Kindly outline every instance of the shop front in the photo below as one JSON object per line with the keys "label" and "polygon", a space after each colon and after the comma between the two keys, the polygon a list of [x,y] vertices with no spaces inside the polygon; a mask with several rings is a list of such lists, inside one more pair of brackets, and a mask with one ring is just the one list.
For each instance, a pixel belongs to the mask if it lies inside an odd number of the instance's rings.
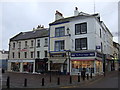
{"label": "shop front", "polygon": [[75,52],[73,53],[71,53],[71,74],[76,75],[79,73],[81,74],[82,69],[83,70],[87,71],[85,72],[89,74],[92,73],[93,73],[93,75],[99,74],[103,72],[103,68],[102,59],[103,58],[97,57],[97,52],[86,52],[82,53],[76,52],[78,53]]}
{"label": "shop front", "polygon": [[48,63],[48,71],[55,73],[55,72],[61,74],[67,74],[67,64],[66,59],[67,61],[66,57],[66,53],[50,53],[50,57],[47,63]]}
{"label": "shop front", "polygon": [[34,72],[35,62],[35,60],[8,60],[8,71],[15,72],[25,72],[30,73]]}

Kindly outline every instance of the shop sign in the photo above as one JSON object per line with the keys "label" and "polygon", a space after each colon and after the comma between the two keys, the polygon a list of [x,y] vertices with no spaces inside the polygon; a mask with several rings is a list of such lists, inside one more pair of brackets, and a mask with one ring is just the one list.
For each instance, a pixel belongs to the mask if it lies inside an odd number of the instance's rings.
{"label": "shop sign", "polygon": [[103,54],[97,52],[96,56],[102,58],[103,58]]}
{"label": "shop sign", "polygon": [[88,57],[95,56],[95,52],[91,52],[87,53],[71,53],[71,57]]}
{"label": "shop sign", "polygon": [[66,54],[64,53],[59,53],[55,54],[50,54],[50,57],[65,57]]}

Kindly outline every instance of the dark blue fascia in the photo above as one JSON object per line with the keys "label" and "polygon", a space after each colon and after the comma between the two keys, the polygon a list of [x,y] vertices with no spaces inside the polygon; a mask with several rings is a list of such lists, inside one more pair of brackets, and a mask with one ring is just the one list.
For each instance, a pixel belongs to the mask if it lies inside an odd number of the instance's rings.
{"label": "dark blue fascia", "polygon": [[62,22],[51,24],[49,24],[50,26],[55,25],[62,24],[70,22],[71,21],[64,21],[66,22]]}
{"label": "dark blue fascia", "polygon": [[60,36],[51,37],[49,38],[54,38],[65,37],[70,35],[63,35],[65,36]]}

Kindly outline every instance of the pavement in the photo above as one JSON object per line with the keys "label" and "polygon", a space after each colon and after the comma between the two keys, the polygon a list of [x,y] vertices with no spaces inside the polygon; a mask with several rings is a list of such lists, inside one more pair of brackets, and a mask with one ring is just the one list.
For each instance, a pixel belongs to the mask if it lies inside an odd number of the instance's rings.
{"label": "pavement", "polygon": [[[99,81],[105,78],[103,75],[96,76],[91,79],[90,77],[88,81],[86,78],[84,82],[82,79],[83,78],[80,78],[80,82],[78,82],[78,76],[76,75],[72,75],[72,82],[70,85],[70,76],[68,75],[51,75],[51,83],[50,80],[50,75],[48,74],[33,74],[23,73],[19,73],[7,72],[3,74],[2,77],[2,88],[7,88],[6,85],[8,75],[10,78],[10,88],[79,88],[83,87],[81,88],[88,87],[89,89],[89,85],[94,82],[94,83]],[[27,81],[27,87],[24,87],[24,81],[26,77]],[[43,77],[45,81],[44,86],[42,86],[42,79]],[[108,74],[112,75],[110,73],[118,73],[115,71],[113,71],[111,72],[106,75],[106,78]],[[60,79],[60,83],[58,86],[58,76]],[[88,86],[85,86],[86,85]]]}

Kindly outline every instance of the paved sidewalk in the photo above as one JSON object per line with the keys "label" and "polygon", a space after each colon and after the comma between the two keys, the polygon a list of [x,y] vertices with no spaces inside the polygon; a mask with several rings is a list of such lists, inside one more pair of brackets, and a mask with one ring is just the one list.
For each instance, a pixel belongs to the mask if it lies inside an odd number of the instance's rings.
{"label": "paved sidewalk", "polygon": [[[83,85],[87,83],[91,82],[99,78],[102,78],[103,76],[104,75],[100,76],[97,76],[92,78],[91,80],[90,76],[88,81],[86,78],[84,82],[81,77],[80,82],[78,82],[78,76],[76,75],[72,75],[72,84],[70,84],[70,76],[68,75],[52,75],[51,78],[51,83],[50,80],[50,75],[48,74],[42,75],[44,74],[32,74],[16,73],[9,73],[11,72],[7,73],[9,72],[5,73],[2,75],[2,88],[7,88],[6,85],[7,78],[9,75],[10,79],[10,88],[65,88],[69,87],[73,86],[71,87],[78,85]],[[27,87],[24,87],[24,79],[26,78],[28,83],[27,82]],[[60,78],[60,85],[57,85],[57,82],[59,76]],[[44,86],[42,86],[42,78],[44,78],[45,82]]]}

